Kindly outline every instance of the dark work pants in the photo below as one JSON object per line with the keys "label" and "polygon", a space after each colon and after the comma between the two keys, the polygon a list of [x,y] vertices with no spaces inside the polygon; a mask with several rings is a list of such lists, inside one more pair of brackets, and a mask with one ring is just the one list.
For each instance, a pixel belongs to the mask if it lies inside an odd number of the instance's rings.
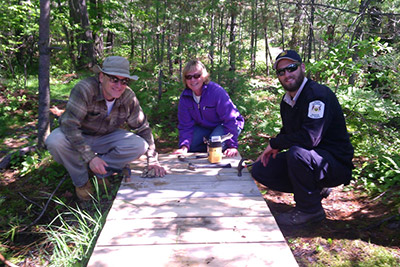
{"label": "dark work pants", "polygon": [[294,193],[294,199],[296,203],[296,208],[303,212],[312,213],[316,212],[322,208],[320,191],[324,187],[333,187],[342,184],[348,184],[351,178],[352,169],[339,162],[327,151],[318,149],[314,150],[308,150],[295,145],[285,152],[278,153],[274,160],[271,156],[265,168],[259,160],[253,166],[251,172],[254,179],[271,189],[283,192]]}

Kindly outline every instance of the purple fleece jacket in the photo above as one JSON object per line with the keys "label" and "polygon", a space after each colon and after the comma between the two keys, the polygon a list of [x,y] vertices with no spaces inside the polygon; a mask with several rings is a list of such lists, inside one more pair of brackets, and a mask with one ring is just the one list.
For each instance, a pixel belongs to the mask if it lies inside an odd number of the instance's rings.
{"label": "purple fleece jacket", "polygon": [[238,127],[243,130],[244,123],[244,119],[241,115],[236,107],[231,100],[227,92],[218,83],[210,82],[203,85],[202,93],[199,105],[194,100],[192,90],[187,88],[181,93],[178,109],[178,116],[179,122],[178,126],[179,132],[179,147],[186,146],[190,148],[195,124],[196,125],[203,127],[212,129],[222,124],[224,128],[225,134],[232,133],[233,137],[225,142],[228,148],[238,148]]}

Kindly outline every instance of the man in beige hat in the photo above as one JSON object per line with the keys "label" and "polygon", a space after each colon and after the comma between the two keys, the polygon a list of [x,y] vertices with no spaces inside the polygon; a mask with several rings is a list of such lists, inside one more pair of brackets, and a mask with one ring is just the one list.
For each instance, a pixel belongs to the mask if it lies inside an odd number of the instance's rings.
{"label": "man in beige hat", "polygon": [[[46,146],[56,161],[63,165],[67,170],[75,186],[77,195],[80,200],[90,200],[93,190],[88,173],[89,168],[100,181],[107,183],[107,177],[111,175],[117,170],[123,169],[127,164],[146,153],[149,160],[149,170],[154,169],[155,176],[163,177],[166,173],[165,169],[159,165],[156,156],[154,140],[150,126],[135,94],[128,86],[130,80],[137,80],[138,76],[131,76],[129,70],[129,63],[127,59],[117,56],[111,56],[105,59],[98,75],[79,81],[72,90],[66,108],[59,121],[60,127],[54,130],[46,140]],[[126,123],[135,133],[121,129]]]}

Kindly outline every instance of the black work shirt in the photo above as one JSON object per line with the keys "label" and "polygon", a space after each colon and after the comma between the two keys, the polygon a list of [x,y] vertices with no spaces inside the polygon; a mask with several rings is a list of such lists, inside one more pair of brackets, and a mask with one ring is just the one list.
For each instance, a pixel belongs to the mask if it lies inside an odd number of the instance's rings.
{"label": "black work shirt", "polygon": [[270,144],[272,148],[281,150],[289,148],[296,145],[308,149],[322,149],[329,152],[340,162],[352,168],[352,160],[354,153],[354,149],[350,142],[349,135],[347,131],[343,112],[336,96],[328,87],[319,84],[314,81],[308,80],[293,107],[282,100],[280,104],[280,111],[282,119],[282,127],[278,135],[270,140]]}

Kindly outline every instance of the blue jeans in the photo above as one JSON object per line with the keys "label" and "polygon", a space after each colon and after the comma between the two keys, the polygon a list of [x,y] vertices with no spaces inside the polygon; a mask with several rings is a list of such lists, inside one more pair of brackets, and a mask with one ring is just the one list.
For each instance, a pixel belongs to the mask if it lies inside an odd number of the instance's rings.
{"label": "blue jeans", "polygon": [[[194,128],[192,142],[190,147],[189,152],[207,152],[207,146],[204,142],[203,137],[204,137],[208,140],[213,136],[222,136],[225,134],[224,129],[222,125],[219,125],[213,129],[211,128],[207,128],[196,125],[195,126]],[[226,148],[227,149],[225,142],[223,142],[222,147],[223,152]],[[238,129],[238,135],[240,134],[241,130],[242,129]]]}

